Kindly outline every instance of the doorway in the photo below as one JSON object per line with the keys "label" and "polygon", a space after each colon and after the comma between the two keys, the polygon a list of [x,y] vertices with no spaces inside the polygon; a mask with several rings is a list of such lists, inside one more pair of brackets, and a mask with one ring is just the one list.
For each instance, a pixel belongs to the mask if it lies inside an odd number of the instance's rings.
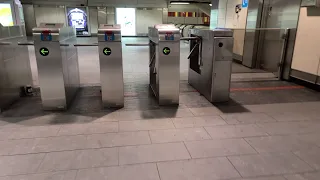
{"label": "doorway", "polygon": [[116,23],[121,25],[121,32],[123,36],[135,36],[136,34],[136,9],[134,8],[116,8]]}

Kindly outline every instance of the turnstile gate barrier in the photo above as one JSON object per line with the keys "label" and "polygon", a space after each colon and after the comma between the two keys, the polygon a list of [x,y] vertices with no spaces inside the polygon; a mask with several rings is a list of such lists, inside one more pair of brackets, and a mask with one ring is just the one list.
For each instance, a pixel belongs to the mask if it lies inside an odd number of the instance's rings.
{"label": "turnstile gate barrier", "polygon": [[105,107],[124,107],[124,91],[123,68],[122,55],[121,32],[121,25],[113,25],[101,24],[98,30],[98,42],[99,50],[100,72],[101,89],[102,97],[102,102]]}
{"label": "turnstile gate barrier", "polygon": [[38,27],[33,29],[33,35],[38,72],[42,103],[44,110],[60,110],[67,109],[78,91],[80,82],[79,75],[79,70],[77,48],[72,45],[76,43],[76,33],[74,28],[70,27],[64,27],[62,23],[52,24],[43,23]]}
{"label": "turnstile gate barrier", "polygon": [[159,105],[175,105],[179,104],[180,78],[180,39],[181,37],[179,29],[172,25],[156,25],[153,27],[149,27],[149,45],[150,59],[149,63],[150,71],[150,86],[154,94],[157,98],[159,102]]}
{"label": "turnstile gate barrier", "polygon": [[189,56],[190,61],[190,65],[188,77],[189,84],[192,86],[208,99],[211,102],[225,102],[229,100],[230,96],[230,87],[232,67],[233,43],[233,31],[226,29],[216,29],[212,30],[198,29],[191,29],[191,37],[198,37],[200,38],[191,41],[190,46],[190,50],[191,52]]}
{"label": "turnstile gate barrier", "polygon": [[115,108],[124,107],[124,90],[123,69],[121,33],[121,25],[116,25],[100,24],[98,31],[98,44],[94,43],[95,44],[75,44],[74,47],[89,46],[98,46],[99,53],[100,71],[101,92],[102,96],[102,103],[104,107],[111,108]]}

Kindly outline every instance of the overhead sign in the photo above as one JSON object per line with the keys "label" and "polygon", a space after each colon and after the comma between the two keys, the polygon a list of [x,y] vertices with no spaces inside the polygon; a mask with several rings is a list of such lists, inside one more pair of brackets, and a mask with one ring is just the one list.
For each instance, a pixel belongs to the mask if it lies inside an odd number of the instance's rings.
{"label": "overhead sign", "polygon": [[242,0],[242,8],[247,8],[248,6],[248,1],[250,0]]}
{"label": "overhead sign", "polygon": [[170,48],[166,47],[163,49],[163,54],[168,55],[169,55],[171,51]]}
{"label": "overhead sign", "polygon": [[112,51],[109,47],[107,47],[103,49],[103,51],[104,55],[108,56],[111,55]]}
{"label": "overhead sign", "polygon": [[47,48],[43,47],[44,48],[40,48],[40,54],[43,56],[48,56],[49,54],[49,50]]}

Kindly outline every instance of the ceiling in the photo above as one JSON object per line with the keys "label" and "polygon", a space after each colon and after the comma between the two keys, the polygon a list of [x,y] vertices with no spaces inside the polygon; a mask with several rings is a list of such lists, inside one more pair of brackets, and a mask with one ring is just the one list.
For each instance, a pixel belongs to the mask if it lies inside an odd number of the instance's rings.
{"label": "ceiling", "polygon": [[[47,5],[69,5],[78,6],[82,5],[87,6],[105,6],[126,7],[167,7],[170,0],[19,0],[24,4]],[[204,2],[211,2],[211,0],[173,0],[175,1],[179,1]]]}

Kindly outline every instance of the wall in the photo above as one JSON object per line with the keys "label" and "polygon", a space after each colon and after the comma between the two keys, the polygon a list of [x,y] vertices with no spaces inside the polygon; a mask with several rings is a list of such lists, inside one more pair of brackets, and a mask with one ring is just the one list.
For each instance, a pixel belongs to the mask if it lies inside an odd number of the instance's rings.
{"label": "wall", "polygon": [[148,33],[148,27],[153,26],[156,24],[162,24],[162,8],[149,8],[151,9],[143,8],[137,8],[136,11],[136,31],[137,35],[147,35]]}
{"label": "wall", "polygon": [[98,29],[98,11],[97,7],[89,7],[89,18],[91,34],[93,35],[97,35]]}
{"label": "wall", "polygon": [[320,60],[320,53],[319,48],[320,36],[319,31],[320,33],[320,8],[309,8],[303,7],[300,12],[299,21],[297,32],[296,40],[293,57],[292,69],[300,71],[314,75],[320,76],[320,66],[319,68]]}
{"label": "wall", "polygon": [[65,9],[62,5],[61,7],[55,6],[35,6],[34,8],[35,14],[35,18],[37,26],[39,26],[41,22],[42,23],[64,23],[65,27],[66,25],[66,18]]}
{"label": "wall", "polygon": [[180,12],[191,12],[196,14],[188,17],[175,17],[169,16],[167,19],[167,23],[182,24],[204,24],[203,17],[198,17],[203,13],[204,13],[198,6],[193,4],[188,4],[190,5],[169,5],[168,8],[168,12],[175,12],[177,13],[176,16],[180,16],[177,14]]}
{"label": "wall", "polygon": [[33,5],[23,5],[23,8],[25,20],[25,27],[27,36],[32,36],[32,30],[35,26],[36,28],[36,22],[34,14],[34,9]]}

